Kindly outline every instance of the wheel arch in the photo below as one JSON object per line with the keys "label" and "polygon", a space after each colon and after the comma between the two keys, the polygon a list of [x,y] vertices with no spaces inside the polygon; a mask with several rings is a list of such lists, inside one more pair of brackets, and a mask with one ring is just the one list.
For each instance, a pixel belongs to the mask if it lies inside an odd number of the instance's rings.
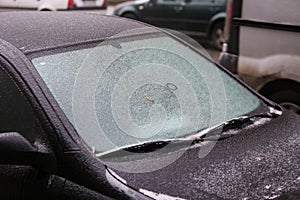
{"label": "wheel arch", "polygon": [[208,25],[207,34],[208,37],[211,38],[211,34],[213,29],[216,24],[220,22],[224,22],[225,24],[226,14],[227,13],[223,12],[221,13],[220,13],[214,16],[213,17],[210,21]]}
{"label": "wheel arch", "polygon": [[138,15],[135,10],[134,8],[130,7],[126,7],[122,8],[116,12],[117,17],[118,16],[122,16],[127,13],[133,14],[137,16],[138,18]]}
{"label": "wheel arch", "polygon": [[50,4],[45,4],[41,5],[39,8],[38,6],[38,11],[56,11],[57,9],[53,6]]}
{"label": "wheel arch", "polygon": [[281,89],[284,89],[288,87],[292,90],[299,90],[300,93],[300,83],[297,81],[289,79],[274,79],[276,80],[272,80],[264,84],[258,91],[261,94],[265,96],[271,95],[272,91],[277,91]]}
{"label": "wheel arch", "polygon": [[129,10],[127,10],[121,14],[121,15],[119,16],[124,17],[124,15],[129,14],[131,14],[134,15],[137,19],[141,19],[140,18],[136,13],[136,12]]}

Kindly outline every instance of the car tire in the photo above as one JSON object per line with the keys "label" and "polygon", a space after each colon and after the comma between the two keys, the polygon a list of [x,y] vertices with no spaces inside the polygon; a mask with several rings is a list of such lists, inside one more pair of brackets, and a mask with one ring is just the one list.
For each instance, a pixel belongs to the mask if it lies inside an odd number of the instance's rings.
{"label": "car tire", "polygon": [[125,13],[121,16],[123,17],[135,20],[138,20],[138,18],[135,14],[131,13]]}
{"label": "car tire", "polygon": [[224,35],[224,22],[217,22],[213,27],[211,33],[211,40],[213,47],[214,47],[219,50],[222,50],[222,46],[225,40]]}
{"label": "car tire", "polygon": [[269,91],[265,94],[263,94],[264,96],[277,103],[283,107],[298,114],[300,114],[300,84],[298,83],[292,83],[290,84],[283,84],[279,86],[276,90],[270,91]]}

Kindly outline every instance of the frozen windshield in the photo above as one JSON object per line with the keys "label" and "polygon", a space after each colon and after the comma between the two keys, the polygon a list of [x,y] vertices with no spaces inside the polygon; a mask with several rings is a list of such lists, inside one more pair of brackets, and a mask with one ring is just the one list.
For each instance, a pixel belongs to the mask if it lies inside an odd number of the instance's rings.
{"label": "frozen windshield", "polygon": [[97,152],[102,152],[127,145],[148,141],[180,137],[185,136],[194,131],[204,129],[233,118],[253,112],[260,106],[265,106],[258,98],[221,70],[214,64],[186,45],[164,33],[151,29],[149,30],[142,30],[132,33],[124,33],[100,43],[96,47],[70,51],[45,56],[33,59],[32,62],[64,112],[79,134],[89,146],[95,148]]}

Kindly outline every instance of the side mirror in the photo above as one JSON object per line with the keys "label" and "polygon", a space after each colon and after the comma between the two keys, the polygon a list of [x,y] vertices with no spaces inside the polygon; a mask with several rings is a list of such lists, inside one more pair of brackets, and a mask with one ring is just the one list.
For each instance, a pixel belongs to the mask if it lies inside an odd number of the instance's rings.
{"label": "side mirror", "polygon": [[40,152],[28,141],[19,133],[15,132],[7,132],[5,133],[0,133],[0,164],[29,165],[37,168],[45,172],[53,172],[56,168],[56,162],[54,156],[49,153]]}

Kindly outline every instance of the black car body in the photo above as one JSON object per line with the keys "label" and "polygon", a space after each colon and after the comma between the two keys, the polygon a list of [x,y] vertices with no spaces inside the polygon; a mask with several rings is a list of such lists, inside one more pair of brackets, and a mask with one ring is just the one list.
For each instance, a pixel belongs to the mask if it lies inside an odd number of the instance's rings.
{"label": "black car body", "polygon": [[[91,14],[21,12],[0,14],[1,33],[0,48],[0,103],[0,199],[166,199],[236,199],[247,198],[256,199],[299,198],[300,170],[299,154],[300,126],[299,116],[284,110],[260,96],[237,80],[225,70],[203,57],[191,46],[155,28],[132,20]],[[129,78],[121,74],[132,62],[138,66],[148,59],[150,68],[142,68],[142,72],[147,71],[140,81],[144,81],[149,75],[153,79],[163,75],[162,71],[154,72],[165,65],[150,61],[169,62],[169,67],[177,67],[179,61],[185,64],[179,68],[184,76],[199,78],[195,73],[187,73],[189,64],[195,58],[200,59],[200,67],[205,66],[207,70],[214,69],[222,74],[224,86],[228,96],[226,121],[216,125],[211,124],[206,128],[178,137],[160,137],[150,141],[144,138],[144,142],[131,142],[116,149],[105,149],[106,143],[105,137],[91,137],[95,127],[85,125],[91,113],[85,103],[72,101],[72,106],[83,106],[83,110],[77,110],[83,117],[73,124],[76,119],[76,109],[71,118],[68,111],[71,102],[63,103],[70,98],[68,78],[73,77],[75,71],[85,64],[87,74],[74,85],[84,88],[78,94],[74,89],[71,97],[85,98],[88,82],[98,70],[93,70],[94,64],[107,63],[114,68],[109,68],[99,81],[104,84],[98,95],[107,95],[103,102],[96,97],[97,105],[106,105],[100,108],[99,121],[103,123],[102,129],[108,128],[113,135],[119,129],[113,129],[113,123],[108,113],[111,105],[107,105],[107,99],[113,93],[109,89],[113,87],[110,83],[115,80],[114,74],[119,77],[121,93],[132,85],[131,81],[123,86]],[[154,90],[147,84],[143,85],[150,96],[142,96],[143,105],[134,99],[140,93],[132,93],[129,101],[117,101],[115,106],[134,101],[131,117],[135,117],[142,110],[144,105],[151,106],[169,96],[173,100],[160,103],[168,109],[177,100],[171,95],[182,88],[180,81],[176,84],[168,82],[166,87],[154,83]],[[127,47],[129,57],[121,53],[112,63],[105,59]],[[222,99],[216,99],[215,117],[222,115]],[[132,137],[121,135],[109,139],[119,144]],[[146,38],[150,46],[154,44],[161,48],[142,48],[139,44]],[[179,51],[176,55],[169,51],[162,51],[163,46],[169,45]],[[179,114],[180,119],[190,119],[193,110],[197,111],[197,105],[193,105],[188,116]],[[208,87],[218,81],[205,72]],[[189,107],[194,97],[181,95]],[[217,88],[210,97],[222,93],[222,88]],[[165,93],[160,100],[158,89],[163,89]],[[247,108],[249,103],[255,105],[249,114]],[[204,111],[199,116],[205,120],[211,115],[206,116]],[[170,70],[163,78],[172,78]],[[90,48],[101,51],[85,53]],[[240,116],[243,109],[247,109],[247,115]],[[170,127],[171,131],[175,124],[174,117]],[[156,164],[166,165],[155,170]],[[117,42],[121,38],[126,38],[124,43]],[[190,54],[195,56],[187,62]],[[168,163],[173,156],[177,159]],[[188,87],[195,83],[183,84]],[[185,93],[189,88],[185,88],[181,92]],[[236,94],[232,88],[239,90]],[[124,61],[118,66],[120,59]],[[208,96],[204,92],[203,99]],[[170,144],[169,149],[163,148]],[[107,41],[113,35],[117,36]],[[134,73],[141,68],[135,68]],[[181,52],[183,48],[187,53]]]}

